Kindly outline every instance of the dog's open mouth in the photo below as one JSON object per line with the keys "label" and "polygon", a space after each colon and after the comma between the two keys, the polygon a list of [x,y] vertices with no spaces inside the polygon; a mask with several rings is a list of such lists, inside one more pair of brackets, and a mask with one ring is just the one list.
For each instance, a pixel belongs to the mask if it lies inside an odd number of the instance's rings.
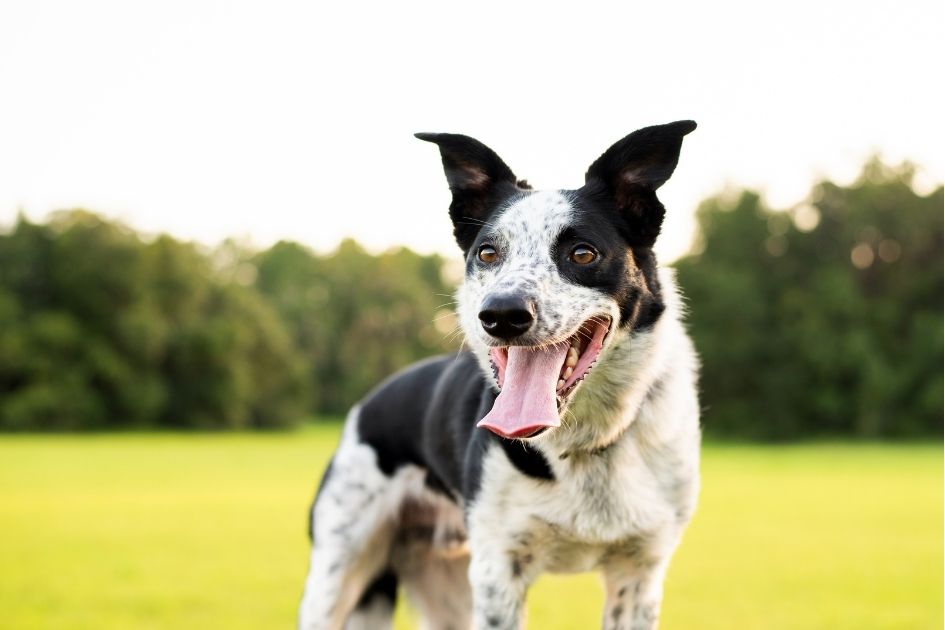
{"label": "dog's open mouth", "polygon": [[611,318],[599,315],[584,322],[573,336],[562,342],[545,346],[513,346],[493,348],[490,354],[496,373],[500,392],[491,410],[477,425],[506,438],[523,438],[534,437],[548,428],[557,427],[560,423],[559,411],[577,386],[588,374],[598,357],[610,328]]}

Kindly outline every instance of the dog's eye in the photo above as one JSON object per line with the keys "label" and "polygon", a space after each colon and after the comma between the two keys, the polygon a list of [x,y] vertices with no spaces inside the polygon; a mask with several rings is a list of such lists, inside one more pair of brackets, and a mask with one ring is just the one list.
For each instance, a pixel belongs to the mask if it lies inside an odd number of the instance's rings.
{"label": "dog's eye", "polygon": [[569,257],[571,261],[577,264],[584,265],[591,263],[597,258],[597,254],[594,249],[587,245],[579,245],[573,249]]}
{"label": "dog's eye", "polygon": [[494,247],[488,245],[484,245],[479,248],[477,256],[483,262],[487,263],[491,263],[495,262],[498,258],[498,254]]}

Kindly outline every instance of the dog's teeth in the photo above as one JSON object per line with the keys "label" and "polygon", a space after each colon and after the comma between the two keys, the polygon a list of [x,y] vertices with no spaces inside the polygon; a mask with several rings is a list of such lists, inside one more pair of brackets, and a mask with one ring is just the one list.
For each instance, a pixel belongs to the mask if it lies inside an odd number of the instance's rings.
{"label": "dog's teeth", "polygon": [[562,375],[562,379],[566,380],[572,375],[573,371],[573,367],[569,366],[567,367],[566,367]]}
{"label": "dog's teeth", "polygon": [[563,379],[559,379],[557,382],[557,383],[556,389],[561,389],[565,384],[565,380]]}
{"label": "dog's teeth", "polygon": [[565,366],[572,368],[577,365],[578,359],[578,352],[573,346],[569,347],[565,363]]}

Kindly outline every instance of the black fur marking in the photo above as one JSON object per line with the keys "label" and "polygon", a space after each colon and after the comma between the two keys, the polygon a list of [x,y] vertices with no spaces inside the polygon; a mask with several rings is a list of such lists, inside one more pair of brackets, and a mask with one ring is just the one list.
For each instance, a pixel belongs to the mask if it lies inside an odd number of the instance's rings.
{"label": "black fur marking", "polygon": [[398,542],[406,542],[415,541],[428,542],[433,539],[435,531],[433,526],[427,525],[412,525],[409,527],[402,527],[398,530],[396,538]]}
{"label": "black fur marking", "polygon": [[441,133],[416,133],[416,138],[437,144],[440,150],[444,171],[453,197],[449,210],[454,227],[454,235],[463,252],[468,254],[473,241],[495,208],[505,199],[524,189],[530,188],[524,180],[519,181],[511,170],[494,151],[479,141],[465,135]]}
{"label": "black fur marking", "polygon": [[611,616],[614,624],[618,624],[621,616],[624,610],[622,604],[618,604],[611,610]]}
{"label": "black fur marking", "polygon": [[446,484],[430,470],[427,470],[424,482],[425,487],[436,493],[448,498],[453,499],[455,498]]}
{"label": "black fur marking", "polygon": [[524,474],[544,480],[554,480],[550,466],[541,454],[523,442],[504,440],[483,429],[476,429],[474,425],[492,409],[496,395],[488,385],[475,359],[470,353],[435,358],[413,366],[391,377],[372,392],[362,404],[359,416],[358,433],[360,440],[375,450],[380,471],[389,476],[403,465],[416,465],[427,469],[426,486],[452,499],[459,495],[471,498],[478,492],[482,459],[491,443],[498,441],[511,462]]}
{"label": "black fur marking", "polygon": [[679,121],[668,124],[648,127],[635,131],[613,145],[590,166],[586,174],[586,186],[605,190],[613,200],[616,208],[623,214],[631,246],[651,247],[660,231],[665,209],[654,193],[672,174],[678,162],[683,137],[697,127],[694,121]]}
{"label": "black fur marking", "polygon": [[528,552],[522,553],[513,553],[511,560],[511,572],[513,577],[517,578],[521,576],[524,569],[530,565],[533,562],[534,558],[532,554]]}
{"label": "black fur marking", "polygon": [[396,601],[398,582],[396,575],[392,571],[388,569],[379,574],[368,586],[363,593],[355,609],[366,608],[378,598],[385,600],[392,608]]}
{"label": "black fur marking", "polygon": [[491,436],[499,441],[509,460],[519,471],[528,476],[542,480],[554,481],[555,477],[548,462],[542,454],[524,441],[503,439],[496,436]]}
{"label": "black fur marking", "polygon": [[640,305],[636,319],[633,325],[635,329],[642,330],[653,326],[665,310],[665,305],[662,298],[662,293],[657,274],[658,272],[656,259],[652,249],[638,247],[631,250],[636,267],[640,270],[646,287],[646,291]]}
{"label": "black fur marking", "polygon": [[434,387],[441,377],[449,358],[441,357],[413,365],[389,378],[368,395],[362,404],[359,416],[358,431],[361,441],[371,446],[377,454],[379,469],[389,477],[400,467],[407,464],[423,466],[424,460],[421,450],[424,418],[430,407]]}
{"label": "black fur marking", "polygon": [[[463,495],[471,500],[478,492],[480,486],[481,468],[482,460],[491,444],[498,442],[509,460],[521,473],[541,480],[554,481],[554,476],[549,464],[542,454],[523,441],[503,439],[484,429],[476,429],[472,435],[466,461],[467,477]],[[479,409],[476,414],[476,422],[487,414],[495,402],[496,394],[490,389],[483,393]]]}
{"label": "black fur marking", "polygon": [[[665,309],[657,276],[656,260],[650,247],[632,247],[631,242],[636,240],[627,224],[624,214],[617,209],[611,195],[598,185],[591,185],[568,193],[576,209],[576,219],[556,240],[552,254],[561,275],[571,282],[596,289],[610,295],[621,307],[621,326],[629,326],[634,329],[643,329],[653,325]],[[589,245],[598,253],[597,258],[589,264],[577,264],[570,260],[570,254],[578,245]]]}

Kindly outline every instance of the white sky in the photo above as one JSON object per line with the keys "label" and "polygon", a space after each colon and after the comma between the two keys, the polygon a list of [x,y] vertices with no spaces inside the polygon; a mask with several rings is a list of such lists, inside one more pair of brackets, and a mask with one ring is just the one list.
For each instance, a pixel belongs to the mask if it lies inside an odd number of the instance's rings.
{"label": "white sky", "polygon": [[456,253],[446,212],[449,196],[435,147],[412,138],[414,131],[446,131],[471,134],[495,149],[516,172],[537,187],[579,187],[588,164],[617,139],[639,127],[684,118],[696,119],[701,127],[686,139],[677,175],[660,191],[669,213],[658,250],[668,260],[682,254],[692,237],[692,213],[699,200],[729,184],[761,187],[776,206],[797,203],[819,174],[849,180],[869,153],[878,150],[890,160],[910,158],[927,167],[926,179],[941,182],[943,170],[942,1],[812,2],[571,3],[568,9],[508,2],[235,2],[11,1],[0,3],[0,225],[10,225],[19,209],[35,220],[58,208],[84,206],[150,232],[163,231],[212,244],[227,236],[247,237],[259,247],[287,237],[327,250],[348,234],[376,250],[401,242],[424,252]]}

